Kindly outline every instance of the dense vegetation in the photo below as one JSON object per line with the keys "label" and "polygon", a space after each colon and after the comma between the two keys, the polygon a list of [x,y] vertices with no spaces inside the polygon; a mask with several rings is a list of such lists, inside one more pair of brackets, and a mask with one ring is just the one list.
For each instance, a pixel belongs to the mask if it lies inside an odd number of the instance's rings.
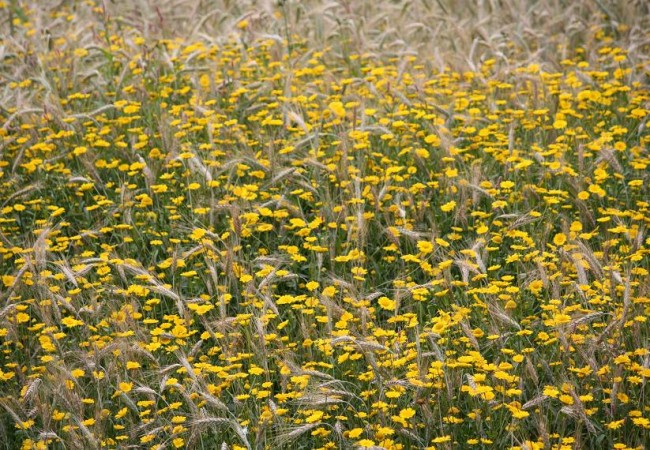
{"label": "dense vegetation", "polygon": [[7,448],[387,448],[510,448],[514,449],[645,448],[649,431],[650,195],[648,13],[642,2],[545,2],[522,9],[518,2],[351,2],[221,3],[212,11],[200,2],[137,2],[135,10],[107,2],[64,2],[59,5],[1,2],[0,140],[0,442]]}

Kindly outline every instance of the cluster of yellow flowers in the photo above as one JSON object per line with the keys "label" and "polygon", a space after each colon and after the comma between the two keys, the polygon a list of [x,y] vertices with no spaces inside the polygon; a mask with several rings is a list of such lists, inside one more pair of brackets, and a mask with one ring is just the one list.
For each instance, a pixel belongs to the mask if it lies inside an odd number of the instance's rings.
{"label": "cluster of yellow flowers", "polygon": [[[597,32],[597,59],[588,63],[580,51],[552,72],[534,64],[504,72],[496,60],[486,60],[477,71],[434,70],[409,55],[398,61],[360,53],[344,61],[296,39],[288,55],[282,42],[263,38],[246,47],[234,41],[220,46],[202,41],[130,39],[107,32],[105,46],[52,51],[38,56],[48,66],[48,80],[17,79],[8,85],[22,97],[54,101],[56,108],[36,112],[6,105],[0,111],[0,320],[0,439],[24,448],[116,448],[133,445],[149,448],[278,448],[294,444],[306,448],[586,448],[601,445],[622,449],[644,445],[650,430],[648,320],[650,309],[650,190],[647,67],[628,62],[625,50],[611,46],[605,33]],[[97,67],[99,79],[72,77],[75,63]],[[14,61],[30,56],[16,51]]]}

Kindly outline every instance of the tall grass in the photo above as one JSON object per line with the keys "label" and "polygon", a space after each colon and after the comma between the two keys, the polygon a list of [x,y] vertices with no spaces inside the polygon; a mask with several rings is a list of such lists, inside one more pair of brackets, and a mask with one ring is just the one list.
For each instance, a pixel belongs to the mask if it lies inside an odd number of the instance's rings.
{"label": "tall grass", "polygon": [[510,448],[515,449],[646,448],[650,416],[646,383],[650,373],[647,318],[650,289],[648,82],[649,16],[646,2],[386,1],[38,2],[0,1],[0,442],[7,448]]}

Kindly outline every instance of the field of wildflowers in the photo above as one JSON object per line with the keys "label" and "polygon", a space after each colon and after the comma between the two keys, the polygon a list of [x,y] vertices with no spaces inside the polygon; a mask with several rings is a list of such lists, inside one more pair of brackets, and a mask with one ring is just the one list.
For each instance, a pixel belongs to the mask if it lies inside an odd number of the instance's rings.
{"label": "field of wildflowers", "polygon": [[0,449],[144,448],[167,449],[509,448],[514,449],[648,448],[650,431],[650,132],[650,12],[644,2],[588,1],[285,1],[42,1],[3,0],[0,11]]}

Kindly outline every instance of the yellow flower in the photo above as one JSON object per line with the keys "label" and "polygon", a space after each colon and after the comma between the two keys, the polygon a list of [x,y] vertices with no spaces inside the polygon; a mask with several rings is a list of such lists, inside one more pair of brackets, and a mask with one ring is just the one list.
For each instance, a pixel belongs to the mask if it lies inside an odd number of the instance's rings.
{"label": "yellow flower", "polygon": [[140,110],[140,106],[137,104],[131,104],[129,105],[124,107],[123,109],[124,113],[128,114],[132,114],[137,112]]}
{"label": "yellow flower", "polygon": [[358,437],[363,433],[363,429],[361,428],[353,428],[355,429],[351,429],[348,433],[348,438],[349,438],[353,439]]}
{"label": "yellow flower", "polygon": [[339,101],[334,101],[329,104],[329,108],[336,116],[340,118],[344,117],[346,113],[345,110],[343,103]]}
{"label": "yellow flower", "polygon": [[417,243],[417,247],[420,252],[424,254],[428,254],[433,252],[434,248],[434,246],[432,242],[428,241],[418,241]]}
{"label": "yellow flower", "polygon": [[567,123],[565,120],[561,119],[556,119],[553,124],[553,128],[557,129],[559,129],[557,130],[566,128],[567,124]]}
{"label": "yellow flower", "polygon": [[19,323],[24,323],[29,321],[30,320],[30,316],[27,314],[23,312],[19,312],[21,313],[16,314],[16,322]]}
{"label": "yellow flower", "polygon": [[87,49],[83,48],[77,48],[73,51],[73,55],[77,58],[82,58],[88,55],[89,53],[89,51]]}
{"label": "yellow flower", "polygon": [[0,381],[7,381],[11,379],[15,376],[15,372],[3,372],[1,369],[0,371]]}
{"label": "yellow flower", "polygon": [[416,411],[412,408],[405,408],[400,411],[399,416],[401,418],[405,420],[407,420],[411,418],[415,415]]}
{"label": "yellow flower", "polygon": [[456,206],[456,202],[452,200],[442,205],[440,208],[443,212],[449,212],[453,210]]}
{"label": "yellow flower", "polygon": [[445,171],[445,176],[448,178],[454,178],[458,176],[458,169],[449,167]]}
{"label": "yellow flower", "polygon": [[530,415],[527,411],[519,409],[520,408],[512,408],[510,409],[512,416],[516,419],[523,419],[529,416]]}
{"label": "yellow flower", "polygon": [[85,322],[81,321],[69,316],[67,316],[61,320],[61,323],[66,326],[71,328],[74,327],[85,324],[83,323]]}
{"label": "yellow flower", "polygon": [[428,135],[424,138],[424,139],[426,143],[431,145],[434,146],[439,146],[441,142],[440,138],[436,135],[432,134]]}
{"label": "yellow flower", "polygon": [[605,197],[607,193],[599,185],[595,184],[591,184],[590,186],[589,184],[588,190],[589,192],[596,195],[601,198]]}
{"label": "yellow flower", "polygon": [[394,310],[395,306],[395,301],[392,300],[387,297],[383,296],[378,301],[379,304],[382,309],[389,310]]}
{"label": "yellow flower", "polygon": [[529,283],[528,288],[534,295],[539,295],[544,286],[544,284],[542,280],[533,280],[533,281]]}
{"label": "yellow flower", "polygon": [[253,280],[253,276],[249,274],[242,274],[239,279],[240,282],[243,283],[247,283]]}
{"label": "yellow flower", "polygon": [[153,434],[146,434],[140,438],[140,442],[142,443],[146,443],[151,442],[154,438],[155,440],[155,435]]}
{"label": "yellow flower", "polygon": [[15,280],[15,277],[10,275],[3,275],[2,278],[2,282],[5,288],[6,287],[11,287],[13,284]]}
{"label": "yellow flower", "polygon": [[569,405],[573,405],[574,401],[573,397],[572,396],[567,394],[564,394],[559,396],[559,400],[563,403]]}
{"label": "yellow flower", "polygon": [[188,309],[189,309],[197,314],[201,316],[205,314],[211,310],[214,309],[214,305],[208,303],[200,305],[196,303],[192,303],[188,304]]}
{"label": "yellow flower", "polygon": [[625,419],[621,419],[621,420],[611,422],[606,425],[608,429],[613,430],[615,430],[624,425]]}
{"label": "yellow flower", "polygon": [[59,411],[55,409],[52,414],[52,419],[56,421],[60,421],[66,418],[68,415],[67,413]]}
{"label": "yellow flower", "polygon": [[562,246],[566,243],[567,239],[567,236],[563,233],[558,233],[554,236],[553,241],[553,242],[557,247]]}
{"label": "yellow flower", "polygon": [[545,386],[543,390],[543,395],[550,397],[557,398],[559,394],[559,390],[556,388],[552,386]]}
{"label": "yellow flower", "polygon": [[207,232],[205,229],[199,228],[195,228],[192,232],[189,237],[193,240],[197,241],[204,237],[205,236]]}
{"label": "yellow flower", "polygon": [[315,411],[304,420],[308,423],[314,423],[320,421],[324,415],[324,411]]}
{"label": "yellow flower", "polygon": [[636,417],[631,419],[635,426],[641,427],[646,429],[650,429],[650,419],[649,419],[642,417]]}
{"label": "yellow flower", "polygon": [[435,240],[436,244],[440,245],[442,247],[448,247],[451,245],[447,241],[441,238],[436,238]]}
{"label": "yellow flower", "polygon": [[322,292],[323,296],[328,297],[332,297],[337,294],[337,289],[333,286],[329,286],[322,290]]}

